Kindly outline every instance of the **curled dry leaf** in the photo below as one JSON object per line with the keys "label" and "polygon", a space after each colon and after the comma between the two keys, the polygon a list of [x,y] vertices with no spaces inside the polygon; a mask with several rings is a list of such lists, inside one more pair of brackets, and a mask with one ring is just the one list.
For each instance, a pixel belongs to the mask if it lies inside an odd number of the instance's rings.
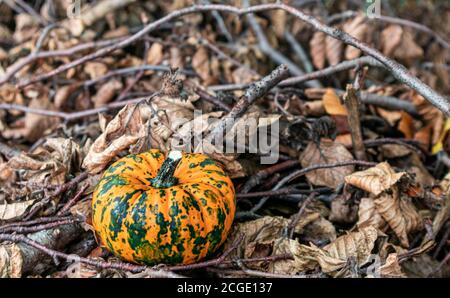
{"label": "curled dry leaf", "polygon": [[[285,254],[291,254],[294,259],[274,262],[270,262],[264,270],[275,273],[290,274],[294,274],[312,269],[317,266],[314,256],[316,251],[308,246],[302,245],[297,241],[285,237],[290,220],[282,217],[272,217],[266,216],[259,219],[237,224],[233,229],[229,238],[225,244],[225,251],[240,234],[245,237],[236,250],[227,258],[249,258],[264,257]],[[304,234],[306,228],[314,224],[323,217],[318,212],[307,212],[298,222],[294,229],[297,234]],[[252,263],[246,264],[250,268],[254,268],[260,270],[262,262]]]}
{"label": "curled dry leaf", "polygon": [[394,231],[403,247],[409,247],[408,233],[419,230],[423,228],[423,224],[422,219],[415,208],[409,197],[400,197],[400,196],[396,187],[394,187],[391,194],[385,192],[376,197],[374,201],[376,208],[379,213],[388,224],[390,228]]}
{"label": "curled dry leaf", "polygon": [[[319,164],[329,164],[353,160],[352,154],[341,144],[326,140],[321,140],[319,147],[313,142],[310,142],[300,156],[300,162],[303,168]],[[354,166],[345,166],[341,167],[338,167],[313,171],[306,174],[308,181],[315,185],[320,185],[335,188],[339,185],[344,182],[344,177],[350,175],[354,170]]]}
{"label": "curled dry leaf", "polygon": [[334,272],[344,267],[349,258],[355,258],[358,266],[362,266],[367,263],[370,259],[375,242],[378,237],[378,230],[373,227],[367,227],[356,232],[352,232],[339,237],[333,242],[323,247],[322,249],[312,245],[313,249],[315,249],[317,253],[317,260],[320,265],[323,272],[328,273]]}
{"label": "curled dry leaf", "polygon": [[48,184],[55,185],[60,185],[67,181],[67,175],[79,171],[84,154],[84,152],[79,145],[70,139],[58,138],[48,138],[41,148],[38,148],[34,154],[22,152],[8,161],[8,167],[19,172],[22,181],[31,182],[35,184],[44,185]]}
{"label": "curled dry leaf", "polygon": [[338,115],[347,116],[348,112],[346,108],[341,102],[339,97],[336,93],[333,88],[327,88],[322,98],[323,105],[324,107],[326,112],[330,115]]}
{"label": "curled dry leaf", "polygon": [[20,216],[24,214],[27,210],[34,202],[36,200],[27,200],[29,201],[20,202],[8,203],[6,202],[0,203],[0,220],[9,220]]}
{"label": "curled dry leaf", "polygon": [[380,230],[384,231],[387,226],[386,221],[381,216],[377,210],[373,198],[362,198],[359,205],[358,214],[358,221],[356,225],[360,229],[370,226],[372,226]]}
{"label": "curled dry leaf", "polygon": [[316,31],[310,41],[310,54],[312,58],[312,61],[314,65],[317,69],[323,69],[325,65],[326,57],[325,40],[326,36],[324,32]]}
{"label": "curled dry leaf", "polygon": [[403,272],[401,267],[399,263],[398,255],[396,253],[393,253],[389,254],[385,262],[380,268],[380,277],[385,278],[395,278],[406,277],[406,276]]}
{"label": "curled dry leaf", "polygon": [[0,245],[0,278],[20,278],[22,275],[22,270],[23,258],[20,249],[17,244],[13,243],[14,244],[4,244]]}
{"label": "curled dry leaf", "polygon": [[123,84],[118,80],[110,80],[99,88],[97,92],[92,98],[95,107],[99,107],[104,105],[111,101],[117,92],[123,88]]}
{"label": "curled dry leaf", "polygon": [[289,254],[293,256],[293,260],[282,260],[275,262],[271,262],[268,267],[268,272],[280,274],[289,274],[293,275],[298,273],[312,270],[317,266],[317,262],[315,258],[315,250],[308,246],[300,244],[298,241],[290,239],[285,238],[281,238],[274,244],[274,249],[272,255],[278,255]]}
{"label": "curled dry leaf", "polygon": [[389,25],[382,31],[381,36],[381,41],[383,54],[387,56],[392,56],[392,55],[396,48],[400,45],[402,37],[403,31],[402,27],[398,25]]}
{"label": "curled dry leaf", "polygon": [[384,191],[388,190],[398,182],[406,173],[404,172],[396,173],[387,162],[382,162],[377,165],[366,170],[353,173],[345,177],[345,183],[355,186],[373,194],[378,195]]}
{"label": "curled dry leaf", "polygon": [[353,204],[349,200],[348,202],[344,196],[337,196],[332,200],[331,205],[331,211],[329,219],[330,221],[338,223],[345,223],[343,224],[353,223],[357,220],[357,216],[358,206]]}
{"label": "curled dry leaf", "polygon": [[91,174],[95,174],[101,172],[109,163],[115,157],[123,150],[127,149],[131,145],[136,143],[138,139],[144,136],[144,127],[139,106],[136,109],[134,105],[127,105],[119,111],[115,118],[106,126],[106,130],[97,138],[90,148],[83,162],[83,167]]}

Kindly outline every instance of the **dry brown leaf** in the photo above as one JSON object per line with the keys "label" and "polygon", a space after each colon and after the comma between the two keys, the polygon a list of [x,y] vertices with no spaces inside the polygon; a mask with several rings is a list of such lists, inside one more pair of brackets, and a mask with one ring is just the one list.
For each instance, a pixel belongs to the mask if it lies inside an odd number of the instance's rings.
{"label": "dry brown leaf", "polygon": [[[365,42],[365,36],[367,33],[368,25],[365,21],[366,17],[362,14],[360,14],[353,19],[347,22],[343,26],[343,30],[357,39]],[[345,59],[349,60],[357,58],[361,55],[361,51],[353,46],[346,46],[345,53]]]}
{"label": "dry brown leaf", "polygon": [[400,45],[402,37],[403,31],[402,27],[398,25],[389,25],[382,31],[381,36],[381,41],[383,54],[387,56],[392,56],[392,55],[396,48]]}
{"label": "dry brown leaf", "polygon": [[407,112],[402,111],[402,115],[399,123],[398,126],[399,131],[400,131],[404,134],[405,138],[409,139],[413,138],[414,134],[414,129],[415,131],[413,119]]}
{"label": "dry brown leaf", "polygon": [[326,37],[325,33],[318,31],[316,31],[310,41],[310,54],[312,58],[312,61],[314,65],[317,69],[323,69],[325,65],[326,57],[325,39]]}
{"label": "dry brown leaf", "polygon": [[[330,141],[322,140],[319,148],[314,142],[310,142],[300,156],[300,162],[303,168],[319,164],[329,164],[353,160],[353,156],[343,145]],[[351,174],[354,170],[354,166],[345,166],[341,167],[338,167],[313,171],[306,174],[308,181],[315,185],[320,185],[335,188],[339,185],[344,182],[344,177]]]}
{"label": "dry brown leaf", "polygon": [[284,274],[288,274],[293,275],[298,273],[307,271],[312,270],[317,266],[317,262],[315,258],[315,250],[305,245],[300,244],[298,241],[290,239],[284,238],[280,238],[275,243],[273,250],[272,255],[278,255],[289,254],[293,256],[293,260],[282,260],[275,262],[270,262],[269,266],[267,271],[273,273]]}
{"label": "dry brown leaf", "polygon": [[101,62],[97,62],[93,61],[94,62],[87,62],[84,67],[84,72],[85,72],[89,75],[90,79],[95,79],[106,74],[108,70],[108,68],[105,64]]}
{"label": "dry brown leaf", "polygon": [[99,88],[97,92],[92,98],[95,107],[100,107],[106,104],[112,100],[118,91],[122,89],[123,88],[123,84],[118,80],[110,80],[104,84]]}
{"label": "dry brown leaf", "polygon": [[320,265],[323,272],[328,273],[334,272],[344,267],[350,257],[355,259],[359,267],[367,263],[370,259],[375,242],[378,237],[378,230],[373,227],[367,227],[356,232],[352,232],[337,238],[335,241],[325,246],[321,249],[313,245],[311,246],[317,251],[317,260]]}
{"label": "dry brown leaf", "polygon": [[119,112],[111,122],[106,126],[106,130],[97,138],[90,148],[88,153],[83,162],[83,167],[91,174],[95,174],[101,171],[123,150],[127,149],[141,138],[145,136],[144,133],[145,132],[144,125],[139,107],[137,108],[133,105],[127,105],[119,111]]}
{"label": "dry brown leaf", "polygon": [[386,229],[387,225],[386,221],[383,219],[377,210],[373,198],[362,198],[359,205],[358,214],[358,221],[356,225],[360,229],[370,226],[372,226],[382,231]]}
{"label": "dry brown leaf", "polygon": [[204,82],[205,85],[208,85],[214,82],[215,80],[212,70],[214,66],[212,62],[214,59],[209,57],[208,52],[208,51],[205,46],[200,46],[192,58],[192,66],[196,72]]}
{"label": "dry brown leaf", "polygon": [[406,276],[403,272],[401,267],[399,263],[398,256],[396,253],[391,253],[393,254],[389,254],[385,262],[380,268],[380,277],[385,278],[395,278],[406,277]]}
{"label": "dry brown leaf", "polygon": [[330,221],[343,224],[342,223],[346,224],[353,223],[357,220],[357,216],[358,206],[352,204],[343,196],[337,196],[332,200],[331,205],[331,212],[329,218]]}
{"label": "dry brown leaf", "polygon": [[378,195],[384,191],[388,190],[398,182],[406,173],[404,172],[396,173],[387,162],[382,162],[373,167],[366,170],[353,173],[345,177],[345,183],[355,186],[373,194]]}
{"label": "dry brown leaf", "polygon": [[339,97],[336,93],[333,88],[327,88],[326,92],[325,93],[322,98],[323,105],[326,111],[329,115],[338,115],[347,116],[348,112],[346,108],[341,102]]}
{"label": "dry brown leaf", "polygon": [[398,59],[406,60],[407,62],[411,62],[417,59],[418,59],[422,58],[424,53],[421,47],[416,44],[414,40],[413,36],[411,32],[405,30],[402,35],[402,38],[400,43],[393,53],[393,56]]}
{"label": "dry brown leaf", "polygon": [[20,202],[8,203],[4,202],[0,204],[0,220],[7,220],[15,218],[20,216],[26,212],[29,206],[33,204],[35,200],[27,200],[29,201]]}
{"label": "dry brown leaf", "polygon": [[154,42],[150,48],[149,48],[147,56],[147,64],[152,65],[160,65],[164,58],[163,48],[164,49],[163,45],[161,43],[155,42],[155,44]]}
{"label": "dry brown leaf", "polygon": [[0,278],[20,278],[22,275],[22,269],[23,259],[21,251],[17,244],[13,243],[14,244],[4,244],[0,245]]}
{"label": "dry brown leaf", "polygon": [[344,44],[339,40],[327,35],[325,38],[325,44],[326,54],[327,60],[330,65],[335,65],[342,61],[343,48]]}
{"label": "dry brown leaf", "polygon": [[393,186],[391,194],[383,193],[376,197],[374,201],[376,208],[379,213],[398,237],[402,246],[405,247],[409,247],[408,233],[422,229],[423,225],[422,219],[416,210],[409,197],[400,197],[397,188]]}

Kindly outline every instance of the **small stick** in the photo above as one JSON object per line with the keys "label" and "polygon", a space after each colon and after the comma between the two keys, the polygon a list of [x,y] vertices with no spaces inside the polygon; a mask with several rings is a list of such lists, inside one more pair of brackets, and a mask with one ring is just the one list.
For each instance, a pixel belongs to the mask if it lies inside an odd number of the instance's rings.
{"label": "small stick", "polygon": [[291,221],[288,225],[287,227],[288,235],[289,239],[293,239],[293,237],[296,225],[297,225],[303,215],[305,211],[307,206],[317,194],[316,192],[312,192],[307,198],[304,202],[301,203],[301,206],[297,214],[294,215]]}
{"label": "small stick", "polygon": [[57,197],[58,196],[79,183],[84,180],[88,177],[88,173],[87,172],[83,172],[83,173],[79,175],[70,181],[65,183],[53,191],[50,195],[46,197],[31,208],[30,212],[24,217],[25,221],[30,219],[41,210],[44,206],[50,202],[51,198]]}
{"label": "small stick", "polygon": [[159,270],[154,270],[147,266],[141,265],[137,265],[121,262],[115,262],[113,263],[100,260],[95,260],[91,258],[88,258],[71,255],[66,254],[49,248],[35,241],[30,239],[23,235],[19,234],[0,234],[0,241],[5,241],[20,242],[24,243],[41,251],[48,255],[54,259],[61,258],[70,261],[76,261],[92,266],[102,269],[115,269],[133,272],[133,273],[137,273],[141,272],[145,270],[153,277],[168,278],[183,277],[179,275],[169,271]]}
{"label": "small stick", "polygon": [[255,174],[249,178],[240,191],[241,194],[247,193],[254,187],[261,184],[266,178],[278,172],[280,172],[299,165],[299,161],[297,160],[287,160],[259,171]]}
{"label": "small stick", "polygon": [[64,220],[71,219],[72,217],[68,216],[70,217],[42,217],[34,220],[26,221],[14,222],[6,224],[0,226],[0,231],[5,228],[15,227],[30,226],[38,224],[42,224],[47,223]]}
{"label": "small stick", "polygon": [[16,226],[4,227],[0,227],[0,233],[15,233],[24,234],[38,232],[44,230],[52,229],[59,226],[74,223],[80,221],[74,218],[68,218],[70,219],[66,219],[52,222],[40,225],[32,226],[31,227],[27,226]]}
{"label": "small stick", "polygon": [[252,103],[257,99],[263,96],[272,88],[288,75],[288,70],[287,66],[283,64],[279,66],[268,75],[253,84],[247,89],[245,93],[233,107],[229,113],[220,120],[212,131],[208,136],[208,141],[210,141],[219,137],[220,137],[230,129],[231,129],[237,119],[241,117],[247,110]]}
{"label": "small stick", "polygon": [[261,197],[265,197],[265,196],[269,197],[285,195],[294,194],[300,194],[300,192],[293,188],[288,188],[290,187],[286,188],[285,188],[277,190],[272,190],[256,192],[246,193],[240,193],[236,194],[236,198],[239,199],[250,198]]}
{"label": "small stick", "polygon": [[[320,169],[331,168],[337,167],[354,165],[365,166],[371,167],[377,165],[377,163],[358,160],[354,160],[352,161],[341,162],[330,164],[323,164],[315,165],[295,171],[282,179],[275,186],[272,190],[278,190],[287,183],[293,180],[306,174],[306,173]],[[260,209],[270,197],[263,197],[250,211],[250,213],[254,213]]]}
{"label": "small stick", "polygon": [[357,96],[356,91],[351,84],[348,84],[346,90],[344,97],[344,103],[347,109],[348,113],[347,117],[349,125],[352,141],[352,145],[356,158],[360,160],[367,160],[367,156],[365,150],[362,133],[359,112],[359,101]]}
{"label": "small stick", "polygon": [[89,186],[88,182],[87,184],[83,185],[78,193],[63,206],[56,214],[56,216],[60,216],[65,215],[68,211],[82,196],[85,191]]}

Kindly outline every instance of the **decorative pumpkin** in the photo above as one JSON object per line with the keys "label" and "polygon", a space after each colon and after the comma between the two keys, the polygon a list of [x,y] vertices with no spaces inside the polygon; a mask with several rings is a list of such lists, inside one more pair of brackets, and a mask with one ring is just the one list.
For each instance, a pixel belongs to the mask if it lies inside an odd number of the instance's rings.
{"label": "decorative pumpkin", "polygon": [[235,214],[235,191],[231,180],[215,161],[202,154],[185,154],[178,151],[171,151],[166,160],[163,152],[155,149],[141,154],[132,154],[118,160],[107,169],[94,191],[92,203],[93,211],[93,226],[101,241],[105,245],[117,256],[130,262],[152,265],[160,263],[171,264],[189,264],[211,255],[225,240],[230,230]]}

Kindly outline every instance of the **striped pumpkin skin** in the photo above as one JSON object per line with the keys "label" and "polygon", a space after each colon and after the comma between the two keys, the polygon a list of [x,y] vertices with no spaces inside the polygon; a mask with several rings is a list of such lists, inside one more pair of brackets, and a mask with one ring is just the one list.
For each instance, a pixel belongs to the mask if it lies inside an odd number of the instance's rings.
{"label": "striped pumpkin skin", "polygon": [[164,153],[156,149],[137,155],[129,155],[115,162],[103,175],[93,194],[93,226],[102,243],[108,247],[115,255],[129,262],[151,265],[162,263],[169,264],[187,264],[194,263],[212,254],[225,240],[230,230],[235,214],[235,191],[232,181],[215,161],[202,154],[183,154],[173,176],[179,179],[177,184],[166,188],[154,188],[149,180],[156,176],[165,159]]}

